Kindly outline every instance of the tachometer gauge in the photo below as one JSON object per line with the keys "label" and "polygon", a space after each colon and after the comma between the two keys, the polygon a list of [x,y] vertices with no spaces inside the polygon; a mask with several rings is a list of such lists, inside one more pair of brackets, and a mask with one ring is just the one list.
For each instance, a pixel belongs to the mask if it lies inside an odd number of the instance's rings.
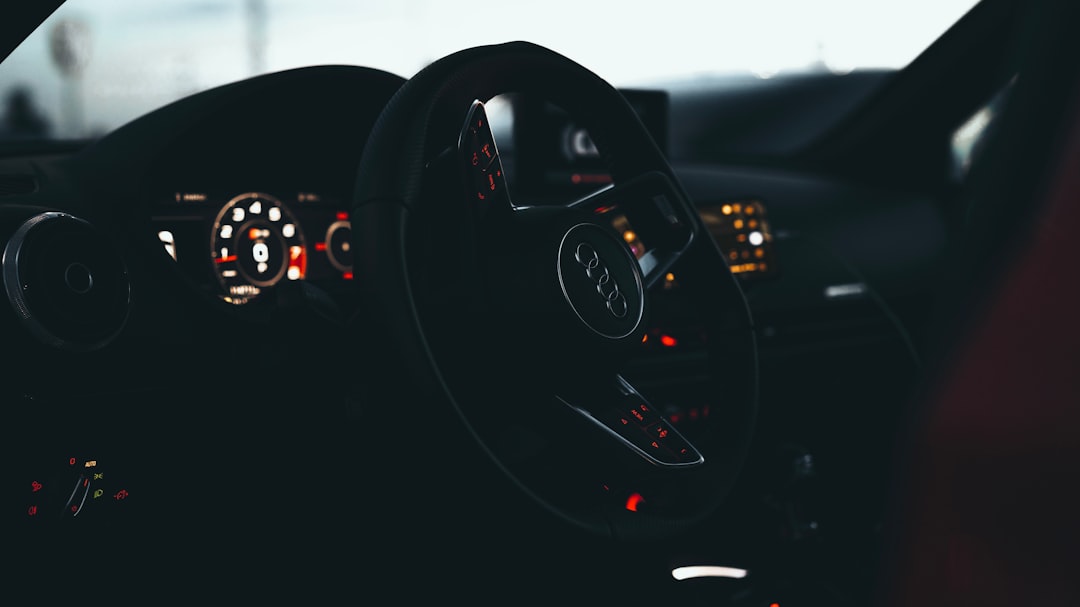
{"label": "tachometer gauge", "polygon": [[224,300],[237,304],[244,304],[256,297],[265,289],[274,285],[283,279],[300,280],[305,277],[307,254],[304,237],[296,218],[279,200],[267,194],[254,192],[238,195],[221,208],[214,222],[211,237],[211,257],[215,273],[224,291]]}

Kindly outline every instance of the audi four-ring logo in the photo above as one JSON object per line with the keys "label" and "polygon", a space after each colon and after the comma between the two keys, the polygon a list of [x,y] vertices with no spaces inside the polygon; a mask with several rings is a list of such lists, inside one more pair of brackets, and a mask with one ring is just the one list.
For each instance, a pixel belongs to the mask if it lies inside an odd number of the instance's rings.
{"label": "audi four-ring logo", "polygon": [[587,277],[595,282],[597,292],[604,300],[607,308],[612,315],[617,318],[624,318],[628,311],[628,304],[624,295],[620,290],[617,282],[592,246],[586,243],[579,243],[575,251],[575,260],[584,267]]}

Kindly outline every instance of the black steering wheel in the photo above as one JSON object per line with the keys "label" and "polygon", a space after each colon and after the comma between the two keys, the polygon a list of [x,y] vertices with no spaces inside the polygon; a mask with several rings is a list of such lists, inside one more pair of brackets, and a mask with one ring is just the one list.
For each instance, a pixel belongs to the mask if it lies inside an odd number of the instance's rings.
{"label": "black steering wheel", "polygon": [[[749,312],[740,287],[665,158],[622,94],[581,65],[541,46],[518,42],[467,49],[436,61],[405,83],[384,109],[363,151],[352,214],[358,263],[356,273],[370,306],[360,323],[383,335],[407,371],[406,380],[429,391],[410,421],[423,438],[401,437],[410,444],[454,441],[466,437],[534,501],[571,524],[598,534],[630,539],[667,538],[711,514],[730,490],[749,445],[756,408],[756,353]],[[562,205],[524,206],[513,204],[482,102],[507,92],[542,98],[563,108],[588,129],[613,180],[613,185],[581,200]],[[646,368],[651,296],[674,270],[690,313],[704,323],[707,350],[701,361],[716,403],[707,424],[693,433],[679,433],[625,370]],[[615,216],[625,218],[649,249],[642,257],[633,253],[611,224]]]}

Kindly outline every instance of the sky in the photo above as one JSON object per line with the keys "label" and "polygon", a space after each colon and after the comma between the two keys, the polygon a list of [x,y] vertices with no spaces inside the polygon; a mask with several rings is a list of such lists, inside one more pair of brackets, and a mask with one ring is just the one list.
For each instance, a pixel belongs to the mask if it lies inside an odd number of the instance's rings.
{"label": "sky", "polygon": [[[430,0],[70,0],[0,65],[0,104],[4,104],[13,87],[29,87],[34,102],[59,137],[98,135],[165,103],[194,92],[263,72],[324,63],[366,65],[409,76],[438,57],[469,46],[515,40],[534,41],[567,55],[617,85],[642,86],[675,79],[748,72],[766,77],[785,72],[823,69],[844,72],[859,68],[900,68],[907,64],[970,8],[975,0],[731,0],[642,2],[637,0],[548,0],[544,2],[515,0],[469,4]],[[64,78],[52,55],[49,41],[67,22],[85,35],[76,40],[85,64],[76,78]]]}

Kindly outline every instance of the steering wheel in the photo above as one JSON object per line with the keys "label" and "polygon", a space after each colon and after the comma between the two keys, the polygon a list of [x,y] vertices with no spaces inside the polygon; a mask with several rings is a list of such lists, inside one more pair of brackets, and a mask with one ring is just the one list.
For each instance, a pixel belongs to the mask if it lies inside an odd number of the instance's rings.
{"label": "steering wheel", "polygon": [[[756,351],[749,312],[741,289],[673,171],[625,98],[612,86],[582,66],[550,50],[525,42],[467,49],[434,62],[403,85],[381,113],[362,155],[352,212],[358,278],[370,307],[359,321],[369,336],[375,331],[407,372],[402,381],[424,388],[423,411],[413,415],[419,442],[465,440],[475,445],[529,498],[569,524],[600,535],[629,539],[665,539],[708,517],[729,493],[750,443],[756,408]],[[562,205],[524,206],[513,202],[482,102],[502,93],[518,93],[555,103],[588,128],[614,184],[585,198]],[[647,358],[651,298],[674,270],[690,310],[704,325],[707,354],[702,360],[714,399],[708,422],[692,434],[679,432],[626,371]],[[639,259],[611,225],[614,216],[625,218],[650,249]],[[370,353],[363,364],[387,370],[382,353],[363,343]]]}

